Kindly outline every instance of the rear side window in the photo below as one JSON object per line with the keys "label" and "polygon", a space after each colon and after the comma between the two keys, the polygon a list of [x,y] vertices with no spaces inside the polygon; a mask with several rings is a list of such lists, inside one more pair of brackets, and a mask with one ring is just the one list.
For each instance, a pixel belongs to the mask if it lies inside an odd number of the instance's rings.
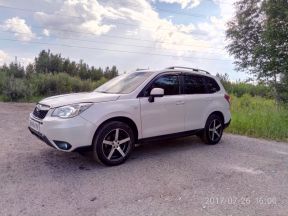
{"label": "rear side window", "polygon": [[183,76],[184,84],[183,90],[184,94],[205,94],[206,92],[206,87],[204,81],[203,76],[195,75],[185,75]]}
{"label": "rear side window", "polygon": [[164,75],[156,79],[153,83],[145,92],[145,96],[149,96],[152,89],[155,88],[160,88],[164,89],[164,95],[178,95],[179,93],[179,85],[180,87],[179,80],[179,76],[177,75],[172,75],[168,74],[170,75]]}
{"label": "rear side window", "polygon": [[206,84],[208,93],[214,93],[220,91],[220,88],[217,82],[212,78],[208,77],[204,77]]}

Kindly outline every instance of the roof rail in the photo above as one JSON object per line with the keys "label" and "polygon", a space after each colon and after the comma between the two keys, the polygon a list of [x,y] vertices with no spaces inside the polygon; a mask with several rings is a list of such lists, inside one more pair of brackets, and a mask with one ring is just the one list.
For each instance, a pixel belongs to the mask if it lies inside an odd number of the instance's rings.
{"label": "roof rail", "polygon": [[149,68],[144,69],[142,68],[137,68],[136,71],[138,71],[149,70]]}
{"label": "roof rail", "polygon": [[210,75],[210,73],[204,70],[193,68],[188,67],[176,66],[172,66],[165,69],[178,69],[176,68],[181,69],[191,70],[195,72],[202,72]]}

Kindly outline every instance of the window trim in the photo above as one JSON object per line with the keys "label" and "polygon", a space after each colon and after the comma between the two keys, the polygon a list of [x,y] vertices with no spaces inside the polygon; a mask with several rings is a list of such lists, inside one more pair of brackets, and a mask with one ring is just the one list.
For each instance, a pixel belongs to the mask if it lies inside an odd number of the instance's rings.
{"label": "window trim", "polygon": [[174,75],[178,76],[179,82],[179,94],[177,95],[164,95],[164,97],[173,96],[183,95],[182,94],[182,83],[181,79],[182,80],[181,76],[182,72],[162,72],[157,75],[146,84],[146,85],[140,92],[137,96],[137,98],[146,98],[150,96],[144,96],[144,92],[154,83],[154,81],[163,76],[168,75]]}
{"label": "window trim", "polygon": [[[151,86],[154,81],[162,76],[167,75],[177,75],[179,78],[179,95],[200,95],[215,94],[220,91],[221,91],[221,88],[217,81],[213,78],[209,76],[204,76],[206,75],[192,73],[180,71],[176,71],[178,72],[163,72],[158,74],[147,83],[139,93],[137,96],[137,98],[146,98],[150,96],[144,96],[144,92]],[[201,77],[203,78],[203,80],[205,87],[205,93],[201,94],[185,94],[184,92],[184,88],[185,84],[184,81],[184,77],[185,75],[189,75]],[[220,89],[219,91],[213,93],[209,93],[209,92],[206,80],[205,79],[206,77],[212,79],[216,82]],[[170,96],[177,96],[175,95],[164,95],[165,97]]]}

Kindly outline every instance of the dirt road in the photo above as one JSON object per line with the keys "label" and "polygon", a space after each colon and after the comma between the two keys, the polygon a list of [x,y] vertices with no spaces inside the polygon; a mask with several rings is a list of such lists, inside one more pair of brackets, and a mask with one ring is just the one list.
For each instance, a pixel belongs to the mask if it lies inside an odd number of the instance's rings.
{"label": "dirt road", "polygon": [[54,150],[32,136],[27,129],[27,121],[29,112],[33,110],[34,104],[10,104],[0,103],[0,215],[33,215],[37,216],[52,215],[80,215],[84,216],[105,215],[178,215],[193,215],[197,216],[206,215],[232,216],[273,215],[288,216],[288,144],[249,138],[241,136],[225,134],[221,143],[215,146],[209,146],[202,144],[198,138],[193,137],[148,144],[136,148],[130,160],[121,166],[113,167],[104,167],[93,162],[91,158],[82,156],[75,153],[65,153]]}

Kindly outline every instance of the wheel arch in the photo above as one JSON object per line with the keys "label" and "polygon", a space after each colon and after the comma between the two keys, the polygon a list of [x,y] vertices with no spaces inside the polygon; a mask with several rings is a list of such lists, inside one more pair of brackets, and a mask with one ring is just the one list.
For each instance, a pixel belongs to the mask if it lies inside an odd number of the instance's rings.
{"label": "wheel arch", "polygon": [[211,113],[207,118],[207,119],[212,115],[214,114],[219,116],[221,119],[224,126],[225,122],[225,119],[223,113],[220,111],[215,111]]}
{"label": "wheel arch", "polygon": [[124,123],[131,127],[132,130],[134,135],[135,141],[136,143],[138,140],[138,138],[139,132],[136,124],[131,118],[122,116],[115,116],[117,117],[112,117],[102,122],[96,130],[93,137],[93,143],[94,141],[94,140],[98,132],[102,126],[108,122],[115,121],[123,122]]}

